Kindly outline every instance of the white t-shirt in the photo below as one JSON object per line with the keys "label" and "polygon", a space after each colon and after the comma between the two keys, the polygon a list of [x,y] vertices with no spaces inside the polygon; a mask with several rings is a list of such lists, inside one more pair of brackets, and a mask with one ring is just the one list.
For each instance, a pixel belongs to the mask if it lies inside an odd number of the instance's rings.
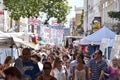
{"label": "white t-shirt", "polygon": [[38,62],[38,66],[41,72],[43,69],[43,64],[40,62]]}
{"label": "white t-shirt", "polygon": [[53,71],[54,73],[54,77],[58,80],[66,80],[65,70],[63,66],[60,72],[56,67]]}

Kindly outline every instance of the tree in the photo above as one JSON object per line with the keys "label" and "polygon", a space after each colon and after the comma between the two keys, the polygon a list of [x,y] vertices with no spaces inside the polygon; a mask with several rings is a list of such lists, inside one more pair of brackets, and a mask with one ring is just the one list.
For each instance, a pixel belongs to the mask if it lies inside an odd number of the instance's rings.
{"label": "tree", "polygon": [[[120,11],[118,12],[111,11],[109,12],[108,13],[109,17],[114,18],[115,18],[115,19],[120,21]],[[115,24],[113,25],[112,30],[118,34],[120,34],[120,23]]]}
{"label": "tree", "polygon": [[68,14],[70,7],[69,8],[67,0],[58,0],[60,1],[56,0],[3,0],[4,3],[3,4],[5,5],[5,9],[9,11],[11,14],[11,16],[10,17],[15,20],[18,21],[19,21],[20,17],[27,18],[25,17],[29,18],[31,17],[33,18],[37,18],[40,14],[38,13],[42,12],[47,14],[47,20],[48,20],[52,17],[53,17],[57,18],[59,23],[61,23],[61,22],[66,20],[66,15]]}
{"label": "tree", "polygon": [[118,12],[111,11],[109,12],[108,13],[109,17],[114,18],[120,21],[120,11]]}
{"label": "tree", "polygon": [[70,7],[69,8],[67,0],[58,0],[60,1],[52,0],[45,0],[44,2],[43,0],[44,9],[43,7],[42,12],[46,13],[47,14],[47,18],[48,20],[52,17],[58,18],[57,19],[59,24],[60,23],[64,21],[66,21],[66,16],[68,15]]}

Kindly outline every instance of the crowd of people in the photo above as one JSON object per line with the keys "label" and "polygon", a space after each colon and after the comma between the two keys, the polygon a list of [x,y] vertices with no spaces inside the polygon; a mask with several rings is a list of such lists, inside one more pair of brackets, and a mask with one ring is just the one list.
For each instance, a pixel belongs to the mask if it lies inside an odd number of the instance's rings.
{"label": "crowd of people", "polygon": [[21,56],[20,55],[18,59],[16,59],[13,66],[11,65],[12,61],[12,57],[11,56],[7,56],[5,61],[4,64],[1,64],[0,69],[0,80],[120,80],[120,59],[114,58],[111,60],[111,64],[107,62],[108,61],[104,58],[103,57],[102,51],[98,49],[92,54],[94,55],[89,55],[89,53],[85,53],[81,50],[79,46],[71,48],[61,48],[54,46],[55,47],[46,46],[41,48],[39,49],[41,50],[36,50],[28,48],[23,48]]}

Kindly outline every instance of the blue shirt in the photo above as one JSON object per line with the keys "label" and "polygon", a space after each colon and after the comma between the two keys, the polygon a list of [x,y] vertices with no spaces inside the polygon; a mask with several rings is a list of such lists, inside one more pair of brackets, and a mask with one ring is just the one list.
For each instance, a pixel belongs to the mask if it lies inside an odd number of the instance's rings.
{"label": "blue shirt", "polygon": [[23,77],[24,75],[26,79],[27,76],[27,78],[31,78],[31,80],[35,80],[35,79],[38,75],[40,72],[38,65],[32,61],[28,61],[30,62],[23,62],[23,67],[24,73]]}
{"label": "blue shirt", "polygon": [[72,60],[74,61],[71,61],[70,66],[70,75],[72,75],[72,70],[73,66],[76,66],[77,65],[77,61],[76,60]]}
{"label": "blue shirt", "polygon": [[98,62],[97,63],[95,59],[91,59],[93,60],[90,60],[88,67],[89,67],[92,73],[92,78],[91,76],[90,80],[99,80],[100,75],[102,70],[105,71],[107,69],[107,65],[105,61],[102,60]]}

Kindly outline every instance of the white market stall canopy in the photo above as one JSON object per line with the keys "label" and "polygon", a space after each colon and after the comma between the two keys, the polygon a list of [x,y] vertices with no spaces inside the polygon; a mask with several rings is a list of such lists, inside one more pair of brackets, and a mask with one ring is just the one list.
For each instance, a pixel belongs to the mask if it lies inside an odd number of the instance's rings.
{"label": "white market stall canopy", "polygon": [[0,37],[0,48],[9,48],[16,47],[15,43],[14,42],[12,37]]}
{"label": "white market stall canopy", "polygon": [[16,43],[14,42],[12,37],[8,35],[7,35],[0,31],[0,48],[5,48],[18,47],[14,44]]}
{"label": "white market stall canopy", "polygon": [[19,43],[23,45],[27,46],[36,50],[37,50],[38,46],[39,45],[32,43],[34,42],[27,42],[22,40],[22,39],[15,37],[13,37],[13,40],[17,43],[15,44]]}
{"label": "white market stall canopy", "polygon": [[[24,40],[20,38],[23,37],[24,33],[20,32],[21,33],[5,33],[1,31],[0,32],[0,48],[10,48],[12,45],[12,47],[16,47],[17,48],[19,44],[26,45],[24,46],[30,47],[36,50],[38,47],[38,45],[33,43],[34,42],[30,42],[22,41]],[[32,35],[32,33],[28,33],[28,35]]]}
{"label": "white market stall canopy", "polygon": [[116,34],[107,28],[105,27],[102,28],[94,33],[88,36],[83,38],[82,40],[81,38],[80,45],[84,45],[93,44],[100,45],[102,39],[105,38],[110,39],[114,39]]}

